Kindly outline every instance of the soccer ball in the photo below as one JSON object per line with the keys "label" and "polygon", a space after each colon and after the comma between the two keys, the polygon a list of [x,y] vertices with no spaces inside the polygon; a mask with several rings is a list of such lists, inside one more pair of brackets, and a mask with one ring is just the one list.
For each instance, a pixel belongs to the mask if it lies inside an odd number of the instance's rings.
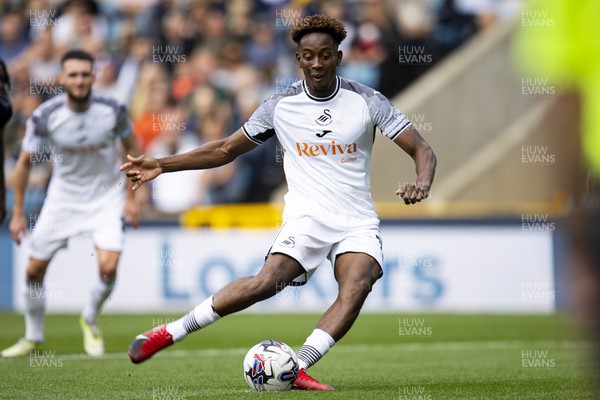
{"label": "soccer ball", "polygon": [[295,352],[283,342],[272,340],[265,340],[252,347],[245,356],[243,364],[244,376],[251,389],[255,391],[285,391],[290,390],[297,376],[298,370],[298,362]]}

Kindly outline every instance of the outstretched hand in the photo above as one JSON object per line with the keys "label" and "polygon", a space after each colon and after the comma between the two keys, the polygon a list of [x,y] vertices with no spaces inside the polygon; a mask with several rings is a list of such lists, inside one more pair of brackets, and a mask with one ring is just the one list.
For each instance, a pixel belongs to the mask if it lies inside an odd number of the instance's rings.
{"label": "outstretched hand", "polygon": [[23,213],[13,213],[12,217],[9,224],[9,230],[12,238],[14,242],[18,245],[20,245],[23,237],[25,237],[27,230],[27,226],[25,217]]}
{"label": "outstretched hand", "polygon": [[425,199],[429,196],[429,188],[424,186],[424,185],[412,183],[406,183],[397,190],[395,194],[401,197],[406,205],[413,204]]}
{"label": "outstretched hand", "polygon": [[143,155],[138,157],[134,157],[127,155],[128,162],[124,164],[120,167],[120,171],[126,171],[126,175],[134,184],[132,190],[137,190],[142,184],[155,178],[163,172],[157,159]]}

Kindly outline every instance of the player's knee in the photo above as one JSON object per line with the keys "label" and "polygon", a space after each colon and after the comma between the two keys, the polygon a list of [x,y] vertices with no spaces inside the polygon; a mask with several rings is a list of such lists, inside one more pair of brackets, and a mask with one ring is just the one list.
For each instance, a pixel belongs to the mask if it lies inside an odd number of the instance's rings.
{"label": "player's knee", "polygon": [[34,262],[30,262],[27,267],[26,272],[26,278],[29,280],[34,280],[38,281],[44,279],[47,267],[47,264],[40,262],[36,261]]}
{"label": "player's knee", "polygon": [[359,298],[366,298],[371,291],[373,286],[374,281],[373,283],[371,280],[366,279],[360,281],[355,284],[355,289],[356,293]]}
{"label": "player's knee", "polygon": [[98,250],[98,258],[99,270],[101,277],[108,279],[114,279],[116,276],[117,269],[120,257],[120,253],[111,251],[103,250]]}
{"label": "player's knee", "polygon": [[100,272],[100,276],[105,279],[113,279],[116,277],[118,262],[118,260],[103,260],[105,261],[101,262],[99,268]]}
{"label": "player's knee", "polygon": [[340,290],[340,293],[343,297],[350,305],[355,304],[362,304],[367,297],[371,291],[373,285],[369,279],[362,279],[364,280],[357,281]]}
{"label": "player's knee", "polygon": [[26,271],[26,277],[28,280],[35,281],[39,281],[44,279],[45,275],[45,270],[43,269],[36,269],[28,268]]}
{"label": "player's knee", "polygon": [[108,281],[114,281],[116,278],[117,270],[116,266],[112,268],[104,268],[100,270],[100,276],[103,280]]}
{"label": "player's knee", "polygon": [[116,270],[115,270],[110,273],[101,273],[100,275],[100,279],[106,283],[109,284],[114,284],[114,283],[116,280]]}

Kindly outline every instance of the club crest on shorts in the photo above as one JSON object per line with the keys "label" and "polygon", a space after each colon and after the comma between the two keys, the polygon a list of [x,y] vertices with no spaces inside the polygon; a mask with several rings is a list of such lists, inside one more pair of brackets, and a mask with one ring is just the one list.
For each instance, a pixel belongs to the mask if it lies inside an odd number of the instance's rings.
{"label": "club crest on shorts", "polygon": [[295,239],[293,236],[289,236],[289,237],[281,242],[280,245],[284,247],[291,248],[295,247]]}

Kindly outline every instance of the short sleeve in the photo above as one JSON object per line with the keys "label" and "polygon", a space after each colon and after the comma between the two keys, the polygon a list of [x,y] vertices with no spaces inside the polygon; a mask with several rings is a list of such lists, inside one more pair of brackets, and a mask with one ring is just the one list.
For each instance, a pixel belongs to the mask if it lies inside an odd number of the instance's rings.
{"label": "short sleeve", "polygon": [[133,132],[132,125],[129,118],[128,114],[127,109],[123,104],[119,104],[116,109],[116,122],[115,131],[118,137],[122,140],[126,139],[131,136]]}
{"label": "short sleeve", "polygon": [[25,133],[22,144],[22,150],[30,154],[43,153],[45,148],[47,147],[48,139],[46,124],[47,119],[42,119],[41,112],[38,108],[27,121]]}
{"label": "short sleeve", "polygon": [[372,95],[367,97],[368,108],[373,124],[379,127],[383,135],[393,140],[403,131],[412,124],[387,98],[377,91],[373,91]]}
{"label": "short sleeve", "polygon": [[281,96],[275,95],[268,99],[260,106],[256,110],[249,119],[241,128],[249,140],[259,145],[263,143],[275,134],[274,125],[274,116],[275,108]]}

